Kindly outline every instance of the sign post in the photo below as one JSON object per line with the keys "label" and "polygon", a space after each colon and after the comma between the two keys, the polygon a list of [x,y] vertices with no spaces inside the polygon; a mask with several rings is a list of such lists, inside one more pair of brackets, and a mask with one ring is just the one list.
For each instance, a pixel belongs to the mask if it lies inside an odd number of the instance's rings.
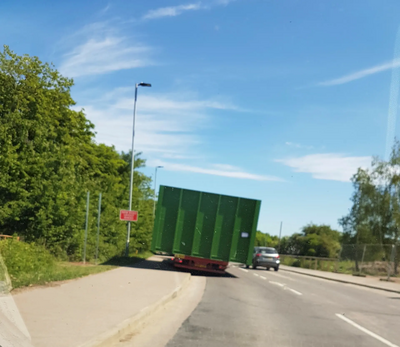
{"label": "sign post", "polygon": [[120,210],[120,220],[129,221],[137,222],[138,220],[138,211]]}

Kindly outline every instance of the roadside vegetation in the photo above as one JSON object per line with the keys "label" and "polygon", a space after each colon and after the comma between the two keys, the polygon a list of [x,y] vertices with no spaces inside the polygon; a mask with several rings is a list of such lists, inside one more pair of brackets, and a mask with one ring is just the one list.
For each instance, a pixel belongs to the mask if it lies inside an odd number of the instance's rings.
{"label": "roadside vegetation", "polygon": [[[99,242],[99,261],[104,262],[124,254],[126,223],[119,221],[119,210],[127,207],[129,194],[130,153],[117,152],[114,147],[96,142],[94,125],[87,119],[83,110],[76,109],[71,94],[73,80],[63,76],[51,65],[40,61],[38,57],[19,56],[5,46],[0,56],[0,234],[20,236],[22,242],[1,242],[0,251],[7,266],[15,287],[82,276],[105,270],[104,266],[77,266],[66,263],[82,261],[87,192],[90,191],[89,221],[86,260],[92,263],[95,256],[98,195],[102,192],[101,224]],[[138,152],[135,156],[135,166],[133,194],[133,208],[139,211],[139,221],[132,225],[130,246],[133,254],[147,252],[150,246],[153,221],[153,191],[150,186],[151,178],[143,174],[139,169],[145,166],[145,161]]]}
{"label": "roadside vegetation", "polygon": [[135,264],[139,261],[152,255],[152,252],[134,253],[129,257],[116,257],[97,265],[92,262],[84,264],[81,262],[68,262],[58,259],[42,246],[31,243],[20,242],[16,240],[4,240],[0,242],[0,253],[2,256],[14,289],[26,286],[40,285],[44,285],[50,282],[68,280],[102,272],[114,269],[118,266],[130,266]]}

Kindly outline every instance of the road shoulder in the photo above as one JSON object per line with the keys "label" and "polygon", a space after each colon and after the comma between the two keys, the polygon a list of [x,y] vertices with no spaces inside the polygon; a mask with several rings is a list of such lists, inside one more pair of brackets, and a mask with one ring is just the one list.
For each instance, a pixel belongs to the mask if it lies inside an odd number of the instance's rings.
{"label": "road shoulder", "polygon": [[328,280],[333,281],[349,284],[361,286],[373,289],[382,290],[395,293],[400,293],[400,286],[396,283],[381,281],[377,278],[365,277],[358,277],[350,275],[313,270],[293,267],[281,265],[280,268],[281,270],[295,273],[307,276],[310,276]]}

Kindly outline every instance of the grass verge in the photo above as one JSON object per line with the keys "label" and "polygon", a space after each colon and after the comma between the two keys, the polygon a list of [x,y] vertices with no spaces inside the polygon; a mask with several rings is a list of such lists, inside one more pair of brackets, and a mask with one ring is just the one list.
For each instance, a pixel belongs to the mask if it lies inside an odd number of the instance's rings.
{"label": "grass verge", "polygon": [[[38,285],[44,285],[50,282],[73,279],[110,270],[120,266],[130,266],[152,255],[150,252],[139,253],[127,258],[123,257],[115,257],[102,264],[96,265],[90,263],[84,264],[59,261],[42,246],[31,243],[26,243],[13,240],[4,240],[0,242],[0,253],[6,266],[6,270],[0,267],[0,271],[7,271],[11,279],[13,289],[29,286]],[[0,274],[0,278],[4,277],[4,274]]]}

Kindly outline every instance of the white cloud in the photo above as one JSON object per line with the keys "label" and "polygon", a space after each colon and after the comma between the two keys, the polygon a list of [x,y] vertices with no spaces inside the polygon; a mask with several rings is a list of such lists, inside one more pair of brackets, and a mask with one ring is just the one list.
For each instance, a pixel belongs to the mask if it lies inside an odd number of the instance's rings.
{"label": "white cloud", "polygon": [[[207,113],[211,110],[235,110],[235,106],[218,100],[202,100],[182,94],[164,95],[151,94],[144,89],[140,89],[137,103],[135,149],[146,153],[146,157],[172,157],[176,159],[184,159],[199,155],[193,152],[193,147],[201,142],[198,132],[208,126],[208,118]],[[74,109],[84,108],[88,118],[96,125],[96,141],[113,145],[120,151],[127,151],[131,148],[133,97],[134,92],[133,88],[119,88],[96,100],[74,107]]]}
{"label": "white cloud", "polygon": [[215,168],[207,168],[182,164],[173,163],[162,161],[156,161],[153,166],[159,165],[163,166],[165,170],[173,171],[197,173],[218,176],[233,178],[253,180],[260,181],[283,181],[281,178],[273,176],[261,175],[254,174],[243,171],[239,168],[234,167],[230,165],[220,164],[214,164],[213,167]]}
{"label": "white cloud", "polygon": [[216,6],[226,6],[237,0],[214,0],[206,4],[202,2],[192,3],[175,6],[163,7],[156,9],[148,11],[145,15],[142,16],[142,20],[148,20],[161,18],[166,17],[174,17],[183,14],[184,12],[210,9]]}
{"label": "white cloud", "polygon": [[383,63],[369,68],[352,73],[338,78],[318,83],[318,85],[323,86],[328,86],[344,84],[359,79],[381,72],[400,66],[400,60],[393,60],[395,61]]}
{"label": "white cloud", "polygon": [[141,18],[145,20],[154,19],[165,17],[172,17],[177,16],[183,13],[183,12],[197,10],[201,9],[204,7],[199,3],[194,3],[192,4],[188,4],[176,6],[158,8],[158,9],[148,11],[148,12]]}
{"label": "white cloud", "polygon": [[[198,132],[209,126],[210,117],[206,114],[212,110],[236,110],[237,106],[217,100],[202,100],[182,94],[162,95],[150,94],[141,89],[137,104],[135,143],[135,151],[144,152],[150,166],[164,166],[164,170],[187,172],[242,179],[262,181],[283,181],[279,177],[249,173],[238,167],[227,164],[198,165],[194,166],[181,162],[200,158],[204,163],[204,156],[196,152],[196,146],[202,142]],[[85,105],[75,106],[74,110],[79,110],[83,107],[87,116],[96,126],[96,141],[110,145],[115,145],[117,150],[126,152],[130,149],[132,132],[133,88],[117,88],[117,89]]]}
{"label": "white cloud", "polygon": [[372,158],[367,156],[361,157],[356,157],[346,156],[342,154],[330,153],[325,154],[316,154],[295,158],[280,159],[276,161],[293,168],[295,172],[311,173],[313,178],[319,179],[340,181],[345,182],[349,182],[351,178],[357,171],[358,167],[366,168],[370,167]]}
{"label": "white cloud", "polygon": [[88,75],[94,75],[103,74],[119,70],[136,68],[146,66],[152,64],[149,55],[152,50],[150,47],[133,41],[127,37],[119,35],[116,31],[108,27],[106,23],[94,23],[85,27],[72,36],[74,44],[74,47],[69,52],[64,55],[59,69],[64,76],[71,77],[78,77]]}
{"label": "white cloud", "polygon": [[296,143],[290,142],[285,142],[286,145],[292,147],[304,149],[313,149],[314,147],[312,146],[304,145]]}

